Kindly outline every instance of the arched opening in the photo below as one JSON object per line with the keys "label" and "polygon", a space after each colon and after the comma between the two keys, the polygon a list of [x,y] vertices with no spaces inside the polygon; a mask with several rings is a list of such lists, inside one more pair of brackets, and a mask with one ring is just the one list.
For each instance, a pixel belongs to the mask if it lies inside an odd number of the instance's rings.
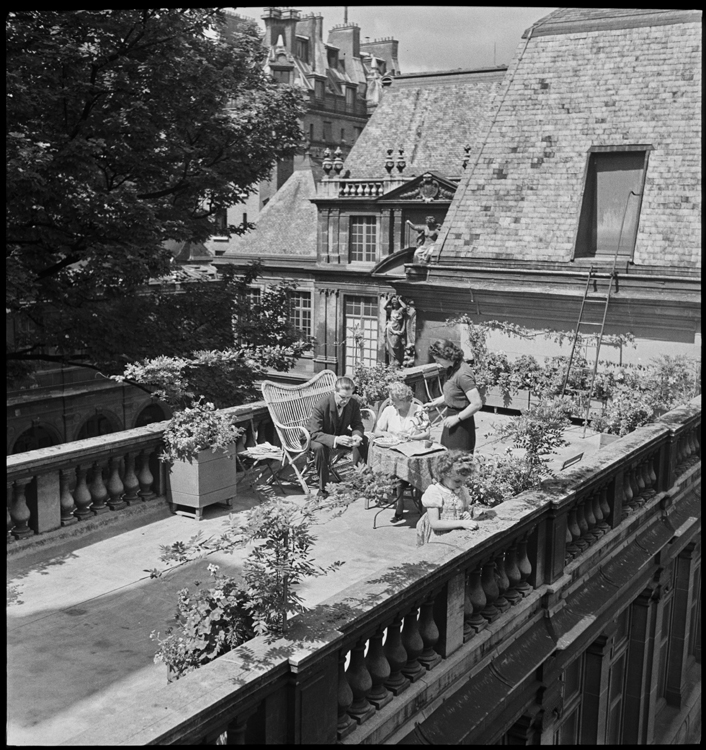
{"label": "arched opening", "polygon": [[52,446],[58,444],[58,440],[51,431],[40,425],[34,425],[21,434],[16,441],[12,450],[12,454],[16,454],[24,452]]}
{"label": "arched opening", "polygon": [[151,404],[147,406],[139,413],[135,422],[135,427],[140,427],[167,419],[167,416],[164,412],[163,408],[157,404]]}
{"label": "arched opening", "polygon": [[81,428],[76,438],[78,440],[95,437],[112,433],[115,431],[113,426],[109,419],[102,414],[95,414],[86,421]]}

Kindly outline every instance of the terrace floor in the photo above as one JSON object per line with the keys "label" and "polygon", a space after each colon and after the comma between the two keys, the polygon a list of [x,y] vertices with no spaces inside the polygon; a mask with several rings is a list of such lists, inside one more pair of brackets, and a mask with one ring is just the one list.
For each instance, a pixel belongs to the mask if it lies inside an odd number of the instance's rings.
{"label": "terrace floor", "polygon": [[[209,555],[151,579],[149,570],[165,566],[159,560],[160,546],[189,538],[198,530],[207,535],[219,532],[229,512],[242,512],[259,503],[257,494],[242,486],[232,509],[214,505],[206,509],[202,522],[170,513],[166,504],[144,514],[143,520],[133,518],[105,530],[72,538],[49,548],[40,546],[8,557],[7,662],[7,745],[55,745],[67,742],[104,718],[120,715],[127,697],[166,684],[166,666],[152,662],[156,646],[149,636],[153,630],[164,632],[173,623],[178,590],[208,579],[207,563],[219,564],[221,573],[238,574],[247,550]],[[365,510],[358,501],[337,517],[322,511],[316,530],[315,562],[324,566],[342,558],[346,563],[334,573],[305,582],[299,591],[309,607],[397,562],[406,562],[415,554],[417,513],[408,507],[403,524],[391,525],[392,510],[383,510],[373,531],[375,509]],[[565,460],[583,451],[585,457],[599,449],[599,435],[575,426],[565,433],[570,445],[561,449],[551,463],[557,471]],[[477,414],[477,453],[504,451],[504,444],[488,433],[492,426],[509,418],[488,412]],[[483,522],[477,532],[456,532],[481,538],[493,532],[492,521]],[[298,485],[287,489],[289,498],[306,499]]]}

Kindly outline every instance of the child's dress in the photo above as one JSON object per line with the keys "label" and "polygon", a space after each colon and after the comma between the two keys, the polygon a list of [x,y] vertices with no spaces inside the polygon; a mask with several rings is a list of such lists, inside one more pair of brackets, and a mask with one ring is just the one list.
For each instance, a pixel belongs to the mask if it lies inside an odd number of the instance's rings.
{"label": "child's dress", "polygon": [[[461,520],[463,512],[468,512],[468,517],[472,517],[471,501],[467,489],[463,486],[455,491],[450,489],[439,483],[435,482],[425,490],[421,500],[425,508],[439,508],[439,520]],[[416,525],[417,539],[417,546],[421,546],[429,541],[432,535],[444,534],[451,530],[436,531],[432,528],[427,511],[425,512]]]}

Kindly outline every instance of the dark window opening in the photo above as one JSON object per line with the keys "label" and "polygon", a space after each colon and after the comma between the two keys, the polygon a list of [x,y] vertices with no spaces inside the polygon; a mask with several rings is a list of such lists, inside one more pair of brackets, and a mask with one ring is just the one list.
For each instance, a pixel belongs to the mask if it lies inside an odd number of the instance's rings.
{"label": "dark window opening", "polygon": [[33,425],[32,427],[21,434],[18,438],[13,447],[12,453],[16,454],[38,449],[52,446],[58,444],[51,432],[39,425]]}
{"label": "dark window opening", "polygon": [[642,189],[646,165],[646,151],[631,151],[590,153],[585,188],[576,244],[575,257],[615,257],[616,251],[619,257],[632,258],[639,221]]}
{"label": "dark window opening", "polygon": [[85,439],[113,433],[114,429],[110,421],[103,414],[96,414],[87,420],[81,428],[77,436],[77,440]]}

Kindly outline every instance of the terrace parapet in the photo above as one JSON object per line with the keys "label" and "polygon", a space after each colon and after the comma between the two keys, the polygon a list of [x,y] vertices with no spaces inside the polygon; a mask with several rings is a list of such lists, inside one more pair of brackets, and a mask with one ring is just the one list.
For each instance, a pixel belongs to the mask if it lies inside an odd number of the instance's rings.
{"label": "terrace parapet", "polygon": [[525,492],[493,508],[493,516],[476,532],[418,548],[406,564],[384,569],[293,619],[286,639],[258,637],[147,697],[136,695],[130,723],[120,719],[93,728],[65,744],[89,744],[396,743],[412,730],[415,721],[431,713],[458,689],[475,705],[471,718],[450,729],[446,742],[494,744],[504,731],[499,721],[511,685],[518,705],[536,702],[534,719],[543,737],[551,737],[553,723],[561,713],[561,697],[555,688],[570,656],[589,646],[600,634],[593,625],[603,616],[648,590],[657,598],[666,557],[683,554],[697,543],[700,529],[700,461],[701,397],[612,443],[609,449],[590,456],[584,464],[544,483],[541,490]]}

